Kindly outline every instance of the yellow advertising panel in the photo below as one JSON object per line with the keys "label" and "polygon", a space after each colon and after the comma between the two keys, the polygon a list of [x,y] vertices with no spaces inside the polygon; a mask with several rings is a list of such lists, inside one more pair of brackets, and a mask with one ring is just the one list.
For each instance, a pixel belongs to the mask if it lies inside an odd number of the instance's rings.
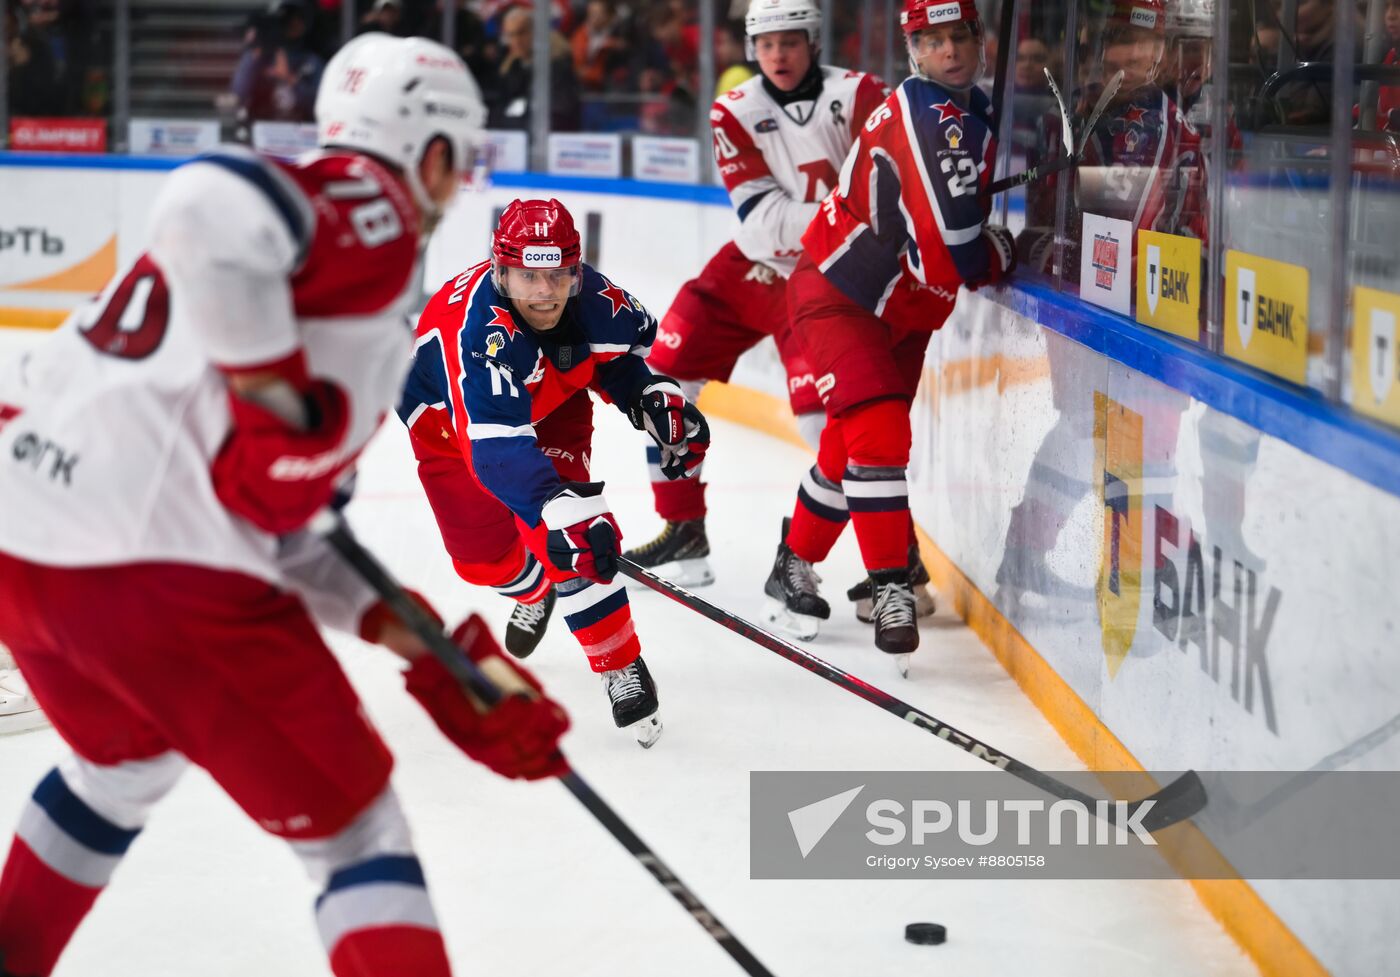
{"label": "yellow advertising panel", "polygon": [[1141,600],[1144,532],[1142,499],[1143,437],[1143,418],[1098,390],[1094,395],[1094,429],[1097,491],[1104,518],[1100,570],[1096,587],[1104,651],[1110,678],[1114,677],[1134,642]]}
{"label": "yellow advertising panel", "polygon": [[1136,317],[1138,322],[1193,341],[1198,340],[1200,335],[1201,243],[1199,239],[1140,229],[1137,242]]}
{"label": "yellow advertising panel", "polygon": [[1309,274],[1307,268],[1229,249],[1226,253],[1226,277],[1224,349],[1227,355],[1302,385],[1306,378],[1309,286]]}
{"label": "yellow advertising panel", "polygon": [[1396,346],[1397,324],[1400,320],[1400,295],[1358,286],[1353,293],[1352,359],[1353,363],[1353,407],[1357,411],[1400,426],[1400,385],[1396,381],[1400,356]]}

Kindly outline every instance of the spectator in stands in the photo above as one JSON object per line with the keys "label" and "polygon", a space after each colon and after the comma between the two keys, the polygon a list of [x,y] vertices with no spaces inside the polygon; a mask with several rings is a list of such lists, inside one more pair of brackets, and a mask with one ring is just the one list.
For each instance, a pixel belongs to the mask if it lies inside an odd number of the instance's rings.
{"label": "spectator in stands", "polygon": [[255,16],[245,38],[245,46],[232,82],[232,91],[238,99],[240,114],[248,120],[312,121],[315,95],[324,63],[321,58],[306,46],[309,17],[307,10],[296,0],[276,0],[266,13]]}
{"label": "spectator in stands", "polygon": [[[1400,0],[1387,0],[1384,17],[1384,25],[1387,36],[1387,49],[1382,59],[1382,64],[1395,68],[1400,68]],[[1392,132],[1400,132],[1400,84],[1383,84],[1379,90],[1378,125],[1383,128]]]}
{"label": "spectator in stands", "polygon": [[1056,109],[1045,74],[1045,69],[1049,65],[1050,51],[1048,44],[1040,37],[1032,35],[1021,39],[1017,45],[1013,78],[1014,83],[1012,127],[1012,151],[1022,157],[1034,148],[1037,142],[1039,121]]}
{"label": "spectator in stands", "polygon": [[589,0],[583,22],[574,32],[571,40],[574,71],[584,90],[599,93],[617,81],[617,74],[624,70],[624,60],[628,45],[625,39],[625,22],[619,17],[613,0]]}
{"label": "spectator in stands", "polygon": [[400,0],[375,0],[374,4],[362,19],[358,34],[381,32],[402,37],[400,29],[403,13]]}
{"label": "spectator in stands", "polygon": [[[1299,0],[1293,32],[1295,59],[1297,63],[1313,62],[1332,63],[1334,56],[1334,0]],[[1289,81],[1279,88],[1275,97],[1284,122],[1289,125],[1322,127],[1331,122],[1331,79],[1328,73],[1324,76]],[[1281,8],[1280,0],[1274,0],[1275,19],[1279,16]],[[1283,31],[1288,32],[1290,25],[1282,24]]]}
{"label": "spectator in stands", "polygon": [[[533,71],[533,27],[531,10],[514,6],[505,12],[501,22],[501,38],[505,48],[500,63],[481,80],[489,112],[488,127],[498,129],[529,129],[530,123]],[[550,32],[551,63],[551,131],[573,131],[578,130],[580,109],[577,80],[574,75],[569,46],[557,32]]]}
{"label": "spectator in stands", "polygon": [[747,62],[742,22],[729,21],[719,27],[716,32],[715,49],[715,58],[718,77],[714,96],[719,97],[755,75],[755,71]]}
{"label": "spectator in stands", "polygon": [[5,39],[7,43],[9,110],[13,116],[46,116],[57,115],[62,111],[63,95],[56,64],[48,41],[42,33],[27,23],[22,25],[15,9],[7,4],[5,8]]}
{"label": "spectator in stands", "polygon": [[[498,56],[495,42],[488,35],[486,24],[475,8],[474,0],[447,0],[457,4],[454,19],[455,36],[454,47],[476,79],[482,79],[494,71]],[[433,12],[433,23],[441,25],[442,11],[440,4]],[[426,31],[424,36],[436,36]]]}

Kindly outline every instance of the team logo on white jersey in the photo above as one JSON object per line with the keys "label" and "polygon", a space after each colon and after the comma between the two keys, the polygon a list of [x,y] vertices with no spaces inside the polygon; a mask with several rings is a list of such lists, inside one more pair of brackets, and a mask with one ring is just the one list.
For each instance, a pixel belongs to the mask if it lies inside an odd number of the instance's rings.
{"label": "team logo on white jersey", "polygon": [[778,122],[773,118],[765,118],[758,121],[755,125],[755,131],[759,133],[765,133],[777,131],[779,127]]}

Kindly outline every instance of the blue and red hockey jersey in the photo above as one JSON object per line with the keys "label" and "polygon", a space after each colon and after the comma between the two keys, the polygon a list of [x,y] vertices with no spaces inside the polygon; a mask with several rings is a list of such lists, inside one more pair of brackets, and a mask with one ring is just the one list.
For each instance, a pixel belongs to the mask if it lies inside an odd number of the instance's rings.
{"label": "blue and red hockey jersey", "polygon": [[414,362],[397,413],[410,429],[426,409],[447,410],[458,446],[481,484],[530,527],[539,524],[541,507],[561,483],[554,467],[536,444],[534,426],[579,390],[591,388],[622,409],[653,375],[644,360],[656,335],[657,322],[638,300],[587,264],[582,265],[581,293],[569,300],[558,326],[547,332],[534,332],[493,285],[490,262],[480,263],[447,282],[433,297],[418,320]]}

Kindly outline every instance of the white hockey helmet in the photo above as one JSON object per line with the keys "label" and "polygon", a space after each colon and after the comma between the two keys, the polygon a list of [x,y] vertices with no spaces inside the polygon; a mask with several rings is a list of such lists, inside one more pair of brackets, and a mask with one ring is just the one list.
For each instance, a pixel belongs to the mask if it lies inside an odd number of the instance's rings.
{"label": "white hockey helmet", "polygon": [[745,18],[746,44],[746,56],[751,61],[756,60],[754,38],[761,34],[781,31],[806,30],[815,55],[819,47],[822,13],[817,0],[751,0]]}
{"label": "white hockey helmet", "polygon": [[351,40],[334,55],[324,71],[314,106],[320,146],[341,146],[362,151],[400,168],[419,206],[432,216],[441,209],[430,199],[417,167],[430,141],[439,136],[449,141],[453,166],[460,175],[472,166],[486,116],[478,85],[460,58],[445,46],[423,38],[400,38],[382,33],[368,33]]}
{"label": "white hockey helmet", "polygon": [[1168,42],[1181,38],[1211,38],[1214,32],[1214,0],[1174,0],[1167,4],[1165,28]]}

